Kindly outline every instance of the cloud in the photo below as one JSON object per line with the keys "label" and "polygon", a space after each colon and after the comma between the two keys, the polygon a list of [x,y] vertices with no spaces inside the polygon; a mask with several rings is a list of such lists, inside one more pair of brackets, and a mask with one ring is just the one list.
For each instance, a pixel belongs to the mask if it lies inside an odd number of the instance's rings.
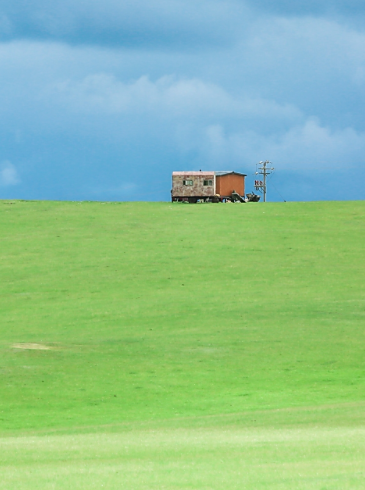
{"label": "cloud", "polygon": [[7,161],[3,161],[0,165],[0,185],[3,187],[11,186],[16,185],[20,183],[20,179],[19,178],[18,173],[15,167],[11,162]]}
{"label": "cloud", "polygon": [[232,5],[236,13],[242,13],[243,7],[238,3],[228,2],[224,3],[218,0],[197,0],[190,2],[179,0],[125,0],[121,2],[117,0],[90,0],[86,3],[80,0],[55,0],[51,2],[44,0],[35,0],[30,3],[26,0],[2,0],[2,21],[0,25],[0,35],[3,40],[20,39],[56,40],[74,44],[85,44],[111,46],[146,46],[150,49],[161,45],[166,49],[179,47],[185,49],[193,45],[208,45],[225,42],[232,39],[232,30],[227,30],[227,24],[232,26],[236,24],[237,20],[230,10]]}
{"label": "cloud", "polygon": [[[253,110],[259,111],[262,100],[273,102],[271,110],[276,111],[274,104],[282,108],[296,107],[308,116],[317,116],[327,124],[364,125],[364,90],[365,56],[364,52],[365,34],[331,21],[307,18],[297,19],[271,18],[253,22],[247,35],[234,48],[212,49],[209,55],[200,53],[170,53],[163,50],[153,53],[143,50],[125,50],[119,51],[94,47],[72,47],[56,43],[42,42],[16,42],[0,45],[0,66],[2,73],[2,83],[0,93],[4,92],[2,109],[9,107],[8,118],[14,118],[12,101],[21,98],[24,111],[31,102],[37,103],[46,97],[46,92],[53,90],[52,97],[69,98],[74,94],[75,109],[82,106],[82,100],[88,100],[90,111],[106,110],[109,102],[109,113],[121,111],[123,106],[136,106],[131,98],[142,101],[142,90],[145,94],[146,108],[152,107],[152,97],[159,99],[159,95],[168,84],[172,102],[177,111],[177,104],[172,99],[184,98],[180,92],[184,90],[197,93],[192,107],[182,105],[180,111],[187,113],[190,109],[194,112],[208,100],[208,85],[211,97],[215,98],[212,107],[244,99],[252,101]],[[262,107],[263,114],[270,109],[266,103]],[[53,116],[57,117],[64,111],[60,108]],[[184,101],[194,100],[189,94]],[[205,85],[201,89],[198,85],[199,81]],[[169,82],[173,73],[174,83]],[[203,99],[199,100],[199,94],[203,94]]]}
{"label": "cloud", "polygon": [[209,127],[206,131],[206,145],[202,147],[203,151],[211,150],[210,158],[219,155],[222,162],[231,160],[236,166],[242,159],[253,162],[266,159],[270,159],[282,169],[293,171],[305,172],[317,170],[323,172],[344,169],[351,170],[364,165],[365,160],[362,156],[365,152],[365,132],[357,132],[351,128],[346,128],[342,130],[333,130],[320,124],[317,119],[308,119],[303,124],[295,126],[284,132],[279,132],[265,135],[250,131],[239,133],[224,134],[223,127]]}
{"label": "cloud", "polygon": [[261,98],[253,98],[248,95],[232,95],[219,85],[207,82],[197,78],[193,79],[184,78],[180,79],[174,76],[165,76],[153,81],[145,75],[134,81],[127,83],[121,81],[111,74],[101,73],[88,76],[78,82],[69,80],[50,86],[49,97],[59,99],[63,105],[71,107],[74,112],[85,112],[89,114],[140,114],[145,116],[150,113],[163,118],[194,118],[199,117],[204,120],[214,118],[233,118],[237,119],[252,118],[283,119],[293,121],[301,118],[301,113],[295,106],[288,104],[281,105],[272,100],[268,100]]}
{"label": "cloud", "polygon": [[283,15],[321,15],[338,14],[354,16],[355,15],[364,13],[363,0],[278,0],[274,2],[271,0],[248,0],[248,3],[254,8],[262,12],[277,13]]}
{"label": "cloud", "polygon": [[[319,169],[323,171],[328,170],[332,172],[344,168],[349,169],[354,169],[365,163],[365,145],[365,132],[360,132],[356,131],[352,128],[347,128],[340,130],[333,130],[320,124],[319,120],[313,119],[308,119],[303,126],[291,128],[288,132],[278,138],[277,141],[268,141],[266,144],[267,149],[273,157],[279,161],[282,161],[285,167],[291,166],[292,167],[299,165],[303,166],[308,170],[312,170]],[[293,155],[295,155],[295,163],[293,160]]]}
{"label": "cloud", "polygon": [[[363,4],[362,0],[279,0],[274,2],[270,0],[126,0],[87,0],[54,0],[50,2],[46,0],[2,0],[0,14],[0,39],[6,41],[23,39],[56,41],[76,45],[92,45],[135,48],[173,50],[209,49],[213,46],[232,46],[248,32],[255,21],[275,17],[317,17],[343,20],[356,19],[364,14]],[[269,33],[275,32],[272,28]]]}
{"label": "cloud", "polygon": [[257,162],[268,159],[283,173],[306,175],[341,172],[357,172],[365,167],[365,132],[358,132],[351,128],[346,128],[342,130],[332,130],[315,119],[311,118],[285,130],[275,130],[268,134],[247,128],[241,131],[233,130],[222,124],[184,128],[180,128],[181,132],[178,138],[181,153],[191,157],[190,165],[193,169],[206,168],[226,168],[248,172],[253,169]]}
{"label": "cloud", "polygon": [[[258,160],[268,159],[288,175],[301,175],[302,181],[312,185],[311,175],[336,168],[336,175],[343,175],[356,164],[363,165],[365,130],[365,29],[354,28],[348,18],[327,14],[328,2],[308,3],[306,13],[300,10],[300,2],[276,3],[274,12],[264,1],[258,8],[245,2],[160,0],[144,1],[89,1],[87,10],[81,1],[2,1],[0,20],[0,69],[2,76],[0,87],[2,153],[22,169],[22,185],[2,190],[25,198],[74,199],[132,199],[135,193],[126,183],[138,182],[138,189],[169,189],[171,170],[186,168],[233,168],[249,172]],[[334,1],[338,12],[346,12],[344,5]]]}

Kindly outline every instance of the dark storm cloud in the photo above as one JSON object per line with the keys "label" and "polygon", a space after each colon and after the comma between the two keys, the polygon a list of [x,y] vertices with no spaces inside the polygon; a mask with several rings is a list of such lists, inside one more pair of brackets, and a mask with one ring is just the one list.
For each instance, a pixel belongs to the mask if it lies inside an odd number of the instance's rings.
{"label": "dark storm cloud", "polygon": [[364,13],[364,4],[363,0],[283,0],[279,1],[273,0],[248,0],[248,3],[256,10],[262,12],[266,11],[283,15],[321,15],[337,13],[337,14],[354,16],[360,13]]}
{"label": "dark storm cloud", "polygon": [[76,44],[136,47],[140,46],[172,48],[176,47],[185,48],[227,43],[240,36],[253,15],[268,15],[272,13],[284,16],[299,15],[323,15],[332,14],[356,17],[364,12],[363,1],[357,0],[283,0],[279,1],[267,0],[233,0],[229,1],[217,0],[97,0],[55,0],[51,2],[47,0],[3,0],[0,4],[0,40],[7,41],[17,39],[50,40]]}
{"label": "dark storm cloud", "polygon": [[188,2],[180,0],[162,0],[150,2],[145,0],[133,0],[126,1],[106,0],[102,2],[97,0],[85,1],[52,1],[36,0],[31,2],[23,0],[13,1],[4,0],[0,8],[0,39],[4,41],[18,39],[49,40],[65,42],[72,44],[93,44],[109,46],[124,46],[129,47],[140,46],[172,48],[177,46],[182,48],[228,42],[237,27],[237,17],[242,17],[242,5],[203,0]]}

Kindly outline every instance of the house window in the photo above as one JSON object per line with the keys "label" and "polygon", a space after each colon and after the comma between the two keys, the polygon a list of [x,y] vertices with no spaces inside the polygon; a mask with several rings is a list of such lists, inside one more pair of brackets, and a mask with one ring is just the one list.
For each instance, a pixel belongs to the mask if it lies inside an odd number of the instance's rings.
{"label": "house window", "polygon": [[213,181],[211,180],[204,180],[204,186],[211,186],[213,185]]}
{"label": "house window", "polygon": [[183,183],[184,186],[193,186],[193,180],[184,180]]}

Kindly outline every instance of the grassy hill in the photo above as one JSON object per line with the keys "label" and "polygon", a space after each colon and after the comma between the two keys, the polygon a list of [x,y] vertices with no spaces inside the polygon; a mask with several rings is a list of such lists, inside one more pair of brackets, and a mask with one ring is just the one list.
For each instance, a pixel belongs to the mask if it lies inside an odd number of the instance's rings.
{"label": "grassy hill", "polygon": [[[104,481],[106,488],[150,489],[287,488],[364,488],[364,417],[365,293],[364,284],[365,202],[345,202],[191,205],[164,203],[102,203],[1,201],[0,206],[1,327],[0,336],[0,442],[6,448],[5,479],[0,488],[100,488]],[[55,480],[55,467],[62,467],[61,476]],[[39,448],[29,454],[29,443]]]}

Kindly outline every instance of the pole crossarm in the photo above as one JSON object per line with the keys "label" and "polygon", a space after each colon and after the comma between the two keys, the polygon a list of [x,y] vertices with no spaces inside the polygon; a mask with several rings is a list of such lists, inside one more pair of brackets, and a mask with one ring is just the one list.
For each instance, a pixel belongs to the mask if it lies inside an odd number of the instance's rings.
{"label": "pole crossarm", "polygon": [[268,175],[269,175],[275,170],[274,167],[268,167],[268,165],[272,163],[271,162],[267,160],[265,161],[261,161],[256,165],[261,165],[257,168],[256,173],[256,175],[263,175],[263,181],[257,181],[255,182],[255,186],[258,191],[258,189],[262,190],[263,194],[263,201],[266,202],[267,188],[266,179]]}

